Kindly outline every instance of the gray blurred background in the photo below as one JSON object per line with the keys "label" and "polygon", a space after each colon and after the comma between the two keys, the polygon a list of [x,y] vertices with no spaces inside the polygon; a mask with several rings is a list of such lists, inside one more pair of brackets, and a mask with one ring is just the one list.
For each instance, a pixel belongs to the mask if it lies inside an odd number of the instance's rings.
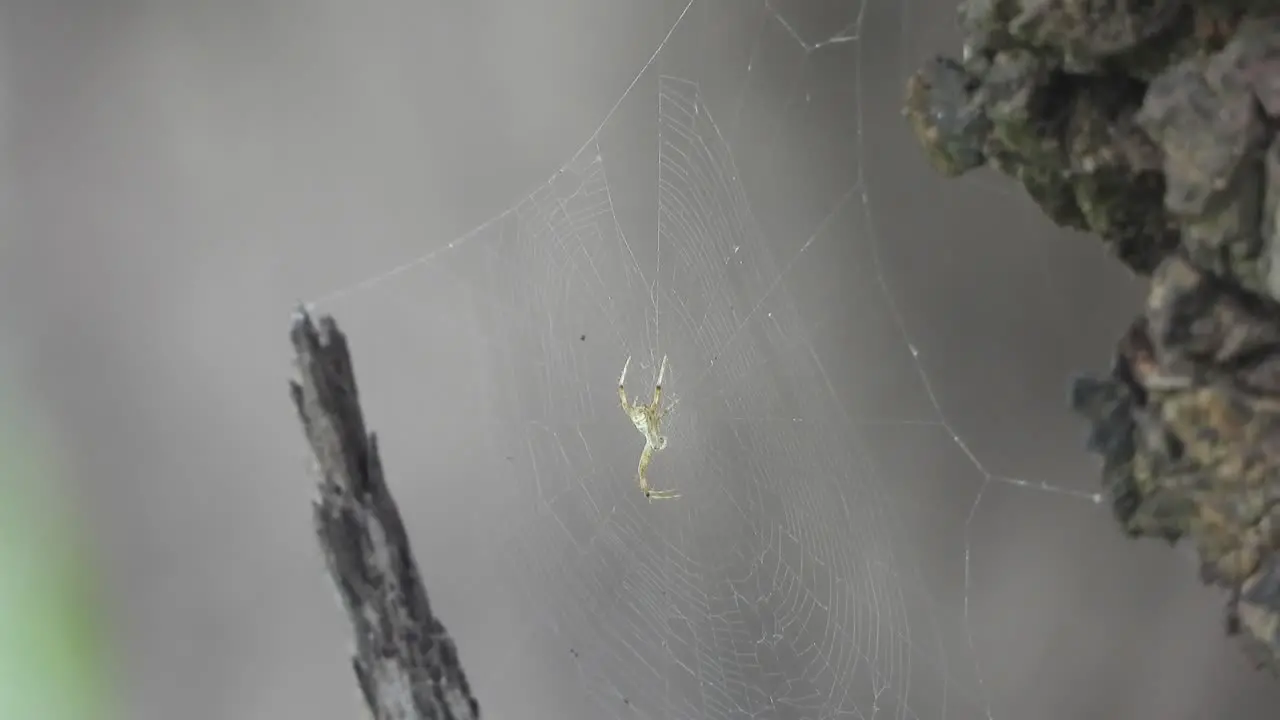
{"label": "gray blurred background", "polygon": [[[128,718],[353,718],[359,711],[345,626],[311,535],[307,453],[287,399],[289,311],[300,300],[334,314],[352,338],[369,423],[382,434],[386,464],[437,611],[454,634],[486,717],[1263,718],[1280,702],[1280,690],[1222,637],[1221,598],[1199,586],[1187,556],[1121,538],[1105,507],[1088,501],[1098,475],[1063,400],[1072,373],[1103,367],[1142,290],[1088,239],[1053,230],[1009,184],[990,176],[947,183],[927,170],[897,113],[903,80],[926,55],[956,50],[952,3],[695,0],[612,0],[101,2],[7,0],[0,11],[4,212],[3,337],[26,360],[17,379],[54,419],[61,453],[106,578],[113,658]],[[647,393],[661,354],[671,355],[671,446],[654,461],[652,482],[686,497],[647,505],[633,483],[641,439],[617,410],[613,378],[632,354],[631,396]]]}

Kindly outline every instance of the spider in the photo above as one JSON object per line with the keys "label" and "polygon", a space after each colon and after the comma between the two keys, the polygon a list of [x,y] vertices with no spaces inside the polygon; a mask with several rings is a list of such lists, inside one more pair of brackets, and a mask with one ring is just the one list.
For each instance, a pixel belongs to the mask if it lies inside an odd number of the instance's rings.
{"label": "spider", "polygon": [[628,400],[625,388],[625,380],[631,359],[629,356],[624,366],[619,381],[618,392],[622,407],[636,428],[645,438],[645,445],[640,457],[637,470],[639,486],[646,499],[673,499],[681,496],[678,492],[671,490],[655,490],[650,487],[647,478],[647,470],[654,452],[664,450],[668,439],[660,433],[660,422],[670,408],[661,409],[662,385],[668,358],[664,355],[651,403],[642,405],[638,396],[634,404]]}

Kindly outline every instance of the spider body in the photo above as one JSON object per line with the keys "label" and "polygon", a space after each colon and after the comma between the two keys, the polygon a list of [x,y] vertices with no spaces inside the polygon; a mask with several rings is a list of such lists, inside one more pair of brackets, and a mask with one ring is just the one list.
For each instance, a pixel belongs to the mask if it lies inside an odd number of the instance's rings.
{"label": "spider body", "polygon": [[663,380],[667,366],[667,357],[664,355],[651,402],[647,404],[642,403],[639,397],[634,403],[628,400],[625,388],[625,380],[631,359],[630,356],[624,365],[619,381],[618,390],[619,397],[623,410],[636,428],[645,437],[645,445],[642,451],[637,470],[638,484],[645,497],[651,501],[655,499],[671,499],[680,497],[679,493],[672,490],[653,490],[647,479],[647,470],[655,452],[663,450],[667,443],[667,437],[661,434],[661,422],[668,409],[661,406]]}

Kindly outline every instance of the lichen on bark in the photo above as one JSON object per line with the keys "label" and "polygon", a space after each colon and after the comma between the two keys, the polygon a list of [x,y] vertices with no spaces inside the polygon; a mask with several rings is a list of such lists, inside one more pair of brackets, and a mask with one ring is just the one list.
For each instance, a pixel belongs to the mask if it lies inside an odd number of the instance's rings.
{"label": "lichen on bark", "polygon": [[1101,480],[1125,534],[1194,545],[1200,559],[1202,580],[1228,590],[1227,631],[1244,636],[1247,648],[1262,665],[1280,666],[1280,134],[1280,6],[1273,2],[1184,0],[973,0],[961,3],[960,23],[965,36],[961,57],[931,59],[908,82],[904,111],[929,162],[950,178],[987,165],[1017,181],[1054,223],[1097,235],[1115,258],[1149,282],[1148,300],[1117,343],[1110,371],[1077,379],[1070,405],[1091,425],[1087,447],[1102,458]]}

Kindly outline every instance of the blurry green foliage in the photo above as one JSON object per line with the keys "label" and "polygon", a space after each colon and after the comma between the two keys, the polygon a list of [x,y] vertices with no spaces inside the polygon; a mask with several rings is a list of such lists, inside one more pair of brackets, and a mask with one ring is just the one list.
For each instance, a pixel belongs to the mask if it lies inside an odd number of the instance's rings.
{"label": "blurry green foliage", "polygon": [[95,571],[86,550],[85,538],[73,514],[49,439],[32,420],[35,410],[22,404],[0,376],[0,718],[16,720],[97,720],[114,718],[101,622],[103,617],[95,585]]}

